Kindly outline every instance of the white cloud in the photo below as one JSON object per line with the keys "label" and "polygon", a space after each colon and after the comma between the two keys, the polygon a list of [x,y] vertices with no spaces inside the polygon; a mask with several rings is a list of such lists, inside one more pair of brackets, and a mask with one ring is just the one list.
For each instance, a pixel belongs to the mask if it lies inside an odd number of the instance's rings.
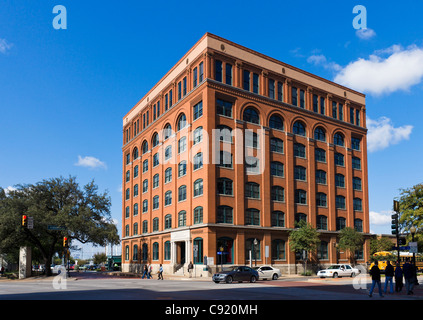
{"label": "white cloud", "polygon": [[77,166],[92,168],[103,168],[105,169],[107,167],[105,163],[94,157],[88,156],[83,157],[79,156],[78,157],[78,162],[74,164]]}
{"label": "white cloud", "polygon": [[387,225],[391,223],[391,217],[392,213],[389,211],[384,211],[380,212],[370,211],[369,213],[370,223],[376,225]]}
{"label": "white cloud", "polygon": [[367,139],[368,150],[371,152],[381,150],[386,148],[390,145],[396,144],[403,140],[408,140],[412,131],[413,126],[409,125],[405,125],[400,127],[395,128],[392,123],[390,119],[386,117],[382,117],[374,121],[367,117],[366,122],[368,130]]}
{"label": "white cloud", "polygon": [[8,43],[6,39],[0,38],[0,53],[4,54],[9,50],[11,49],[13,45],[9,43]]}
{"label": "white cloud", "polygon": [[341,66],[334,62],[332,62],[328,61],[326,57],[322,54],[317,54],[319,55],[312,55],[307,58],[307,62],[315,65],[322,66],[326,69],[335,71],[339,71],[343,68]]}
{"label": "white cloud", "polygon": [[376,36],[376,34],[374,30],[369,28],[365,28],[367,29],[359,29],[356,31],[356,35],[361,39],[366,40],[368,40]]}
{"label": "white cloud", "polygon": [[[400,90],[407,91],[412,86],[421,82],[423,77],[423,49],[416,46],[411,46],[405,49],[397,45],[385,49],[376,51],[366,59],[361,58],[348,64],[346,67],[340,69],[337,75],[335,76],[334,81],[340,84],[351,88],[361,92],[377,95],[394,92]],[[389,54],[388,58],[383,56]]]}

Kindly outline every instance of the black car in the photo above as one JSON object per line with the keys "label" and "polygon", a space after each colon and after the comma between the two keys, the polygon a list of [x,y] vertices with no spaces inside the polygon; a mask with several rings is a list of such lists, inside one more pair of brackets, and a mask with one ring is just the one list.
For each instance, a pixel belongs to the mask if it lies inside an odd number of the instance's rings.
{"label": "black car", "polygon": [[244,266],[231,266],[233,267],[226,268],[222,271],[214,274],[212,280],[216,283],[223,281],[227,283],[231,283],[234,281],[242,282],[243,281],[248,281],[253,283],[257,281],[259,277],[258,272],[250,267]]}

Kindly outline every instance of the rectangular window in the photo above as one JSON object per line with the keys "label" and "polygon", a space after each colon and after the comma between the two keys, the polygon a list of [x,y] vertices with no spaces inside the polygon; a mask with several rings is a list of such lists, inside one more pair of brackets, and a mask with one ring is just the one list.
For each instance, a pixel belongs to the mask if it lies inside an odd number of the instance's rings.
{"label": "rectangular window", "polygon": [[305,92],[304,90],[300,90],[300,106],[301,108],[305,108]]}
{"label": "rectangular window", "polygon": [[185,76],[183,79],[183,96],[185,96],[187,92],[187,79]]}
{"label": "rectangular window", "polygon": [[203,81],[204,75],[203,67],[203,63],[202,61],[199,65],[199,82],[201,83]]}
{"label": "rectangular window", "polygon": [[153,121],[156,120],[156,104],[154,104],[153,107]]}
{"label": "rectangular window", "polygon": [[250,88],[250,72],[248,70],[244,70],[243,75],[243,88],[244,90],[248,90],[249,92]]}
{"label": "rectangular window", "polygon": [[360,158],[354,157],[352,159],[352,165],[353,169],[361,170],[361,162]]}
{"label": "rectangular window", "polygon": [[325,99],[326,98],[322,97],[320,99],[320,113],[324,115],[325,113]]}
{"label": "rectangular window", "polygon": [[215,60],[215,80],[221,82],[222,82],[222,62],[219,60]]}
{"label": "rectangular window", "polygon": [[180,82],[178,82],[178,101],[181,99],[182,95],[182,83]]}
{"label": "rectangular window", "polygon": [[273,79],[269,79],[268,82],[268,94],[269,98],[274,99],[275,99],[275,81]]}
{"label": "rectangular window", "polygon": [[336,119],[337,119],[337,104],[336,102],[332,102],[332,117]]}
{"label": "rectangular window", "polygon": [[170,108],[173,104],[173,90],[170,90],[169,93],[169,106]]}
{"label": "rectangular window", "polygon": [[231,85],[232,85],[232,65],[228,63],[226,63],[226,76],[225,74],[226,80],[226,84]]}
{"label": "rectangular window", "polygon": [[253,92],[257,94],[259,94],[259,75],[255,73],[253,73]]}
{"label": "rectangular window", "polygon": [[232,102],[225,101],[220,99],[217,99],[216,102],[216,113],[220,115],[223,115],[228,117],[232,117],[232,109],[233,105]]}
{"label": "rectangular window", "polygon": [[313,111],[317,113],[318,111],[318,96],[314,94],[313,97]]}
{"label": "rectangular window", "polygon": [[277,84],[278,95],[278,99],[279,101],[283,101],[283,83],[278,81]]}
{"label": "rectangular window", "polygon": [[350,123],[353,124],[354,124],[354,108],[352,107],[350,107]]}
{"label": "rectangular window", "polygon": [[195,105],[194,104],[193,110],[193,114],[194,120],[195,120],[202,116],[203,112],[202,101],[200,101],[200,102]]}
{"label": "rectangular window", "polygon": [[355,150],[358,150],[359,152],[360,148],[360,139],[353,137],[351,139],[351,148]]}
{"label": "rectangular window", "polygon": [[169,106],[168,102],[169,102],[168,98],[168,94],[166,94],[165,97],[165,111],[167,111]]}
{"label": "rectangular window", "polygon": [[297,96],[297,89],[296,87],[292,87],[291,89],[292,93],[292,105],[298,106],[296,105],[298,105]]}
{"label": "rectangular window", "polygon": [[339,120],[343,121],[343,104],[339,103],[338,106],[338,112]]}
{"label": "rectangular window", "polygon": [[198,71],[196,66],[193,70],[193,87],[195,88],[197,86],[198,76]]}

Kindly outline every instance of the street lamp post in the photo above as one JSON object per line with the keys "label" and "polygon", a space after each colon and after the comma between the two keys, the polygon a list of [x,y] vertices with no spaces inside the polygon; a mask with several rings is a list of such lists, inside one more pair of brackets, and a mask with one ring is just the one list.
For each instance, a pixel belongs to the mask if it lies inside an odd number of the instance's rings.
{"label": "street lamp post", "polygon": [[258,243],[257,239],[255,238],[253,242],[254,246],[254,254],[255,262],[255,266],[257,266],[257,257],[256,252],[257,248],[256,247]]}
{"label": "street lamp post", "polygon": [[[414,281],[415,285],[418,285],[417,273],[416,266],[415,253],[413,250],[413,260],[412,260],[414,271],[415,269],[414,275],[415,273],[415,279]],[[414,236],[416,232],[416,228],[413,226],[410,227],[410,232],[412,236],[412,242],[414,242],[415,241]]]}

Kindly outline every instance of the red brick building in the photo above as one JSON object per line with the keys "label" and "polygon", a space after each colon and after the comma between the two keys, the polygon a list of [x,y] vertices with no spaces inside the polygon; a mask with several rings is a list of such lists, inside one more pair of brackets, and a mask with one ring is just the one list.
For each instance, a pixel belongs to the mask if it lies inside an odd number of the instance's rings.
{"label": "red brick building", "polygon": [[[305,220],[320,232],[321,242],[317,251],[309,254],[315,263],[328,264],[346,260],[347,254],[337,249],[339,230],[349,226],[368,236],[369,230],[365,95],[211,34],[206,33],[178,62],[123,118],[123,142],[122,265],[123,271],[137,271],[144,263],[151,263],[156,268],[162,263],[167,273],[179,272],[179,268],[193,261],[196,266],[197,275],[203,272],[204,256],[211,267],[223,264],[250,264],[250,249],[253,260],[260,264],[271,264],[282,269],[283,273],[294,272],[301,256],[289,249],[288,231],[294,229],[298,221]],[[358,263],[369,260],[369,243],[367,239],[361,251],[357,252]]]}

